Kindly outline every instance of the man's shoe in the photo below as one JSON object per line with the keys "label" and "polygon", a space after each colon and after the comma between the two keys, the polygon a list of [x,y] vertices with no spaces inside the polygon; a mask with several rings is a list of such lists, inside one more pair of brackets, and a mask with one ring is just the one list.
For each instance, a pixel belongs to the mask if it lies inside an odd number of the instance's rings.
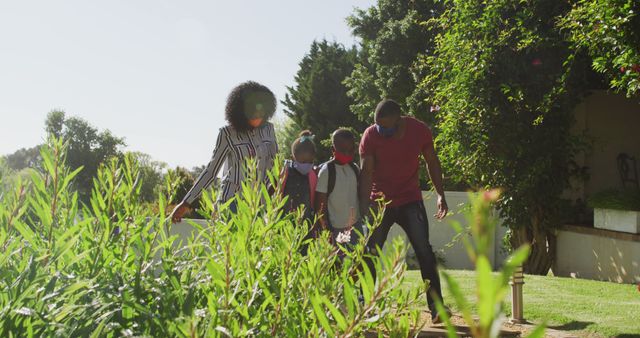
{"label": "man's shoe", "polygon": [[[435,309],[434,308],[431,312],[432,325],[433,324],[438,324],[442,323],[443,317],[442,317],[440,312],[439,312]],[[447,308],[445,308],[445,311],[448,317],[451,318],[451,311]]]}
{"label": "man's shoe", "polygon": [[442,319],[440,315],[437,311],[432,311],[431,314],[432,324],[438,324],[442,323]]}

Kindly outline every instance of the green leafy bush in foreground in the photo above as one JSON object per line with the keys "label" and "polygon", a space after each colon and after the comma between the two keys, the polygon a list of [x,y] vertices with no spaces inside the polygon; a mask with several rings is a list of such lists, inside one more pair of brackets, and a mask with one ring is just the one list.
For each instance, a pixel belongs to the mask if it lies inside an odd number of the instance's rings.
{"label": "green leafy bush in foreground", "polygon": [[233,218],[225,205],[214,210],[215,193],[207,193],[202,197],[207,226],[191,223],[199,231],[179,246],[179,236],[170,236],[173,225],[167,221],[166,202],[172,195],[171,182],[167,182],[156,212],[140,201],[140,168],[130,156],[120,162],[112,161],[97,172],[89,205],[80,204],[72,181],[78,173],[65,167],[65,148],[61,141],[53,140],[41,150],[43,172],[34,172],[30,179],[14,182],[0,192],[0,336],[181,336],[185,337],[232,336],[361,336],[366,332],[405,337],[421,328],[416,303],[425,290],[403,291],[400,287],[405,269],[403,244],[397,241],[386,255],[375,261],[378,279],[375,283],[362,261],[364,254],[362,242],[339,263],[338,253],[325,236],[311,243],[306,258],[299,253],[306,230],[297,214],[285,215],[279,211],[284,202],[280,197],[270,198],[264,186],[256,184],[255,177],[243,185],[243,193],[238,199],[238,212]]}
{"label": "green leafy bush in foreground", "polygon": [[[0,337],[27,336],[107,336],[216,337],[220,336],[357,337],[369,333],[380,336],[405,337],[416,335],[426,323],[421,321],[419,300],[424,294],[424,287],[405,292],[401,286],[405,270],[403,242],[398,241],[378,259],[372,259],[379,279],[375,282],[364,261],[366,235],[352,251],[342,254],[329,242],[326,234],[310,242],[307,257],[300,254],[308,226],[301,225],[302,212],[285,215],[280,211],[285,202],[277,193],[272,199],[251,169],[247,171],[247,179],[237,200],[238,213],[231,215],[226,204],[214,209],[215,193],[206,193],[201,197],[206,224],[190,222],[196,231],[186,241],[177,235],[173,225],[167,221],[166,202],[174,197],[176,183],[167,179],[157,209],[141,202],[140,169],[132,156],[125,157],[120,164],[115,159],[98,171],[89,205],[81,205],[73,188],[73,178],[79,173],[65,167],[64,146],[61,141],[53,140],[41,150],[43,172],[34,171],[28,181],[0,182],[0,222]],[[520,247],[507,261],[497,277],[492,276],[488,256],[496,219],[491,216],[491,205],[499,195],[494,192],[485,192],[471,198],[471,208],[467,214],[471,238],[461,237],[476,268],[478,316],[473,318],[468,300],[464,298],[456,281],[444,273],[455,302],[473,337],[497,337],[504,318],[502,304],[508,290],[508,281],[515,268],[527,258],[529,246]],[[456,331],[449,318],[445,319],[451,338]],[[276,183],[277,165],[269,176],[272,185]],[[545,329],[538,327],[530,337],[541,337]],[[452,224],[460,234],[465,231],[461,224]],[[447,313],[439,303],[441,313]]]}

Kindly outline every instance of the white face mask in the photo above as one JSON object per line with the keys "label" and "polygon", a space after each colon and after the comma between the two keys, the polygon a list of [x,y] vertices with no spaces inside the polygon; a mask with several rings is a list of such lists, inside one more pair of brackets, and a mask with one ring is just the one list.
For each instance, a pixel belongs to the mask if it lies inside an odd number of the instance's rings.
{"label": "white face mask", "polygon": [[313,169],[313,163],[302,163],[295,161],[293,163],[293,168],[294,168],[301,173],[301,174],[306,175]]}

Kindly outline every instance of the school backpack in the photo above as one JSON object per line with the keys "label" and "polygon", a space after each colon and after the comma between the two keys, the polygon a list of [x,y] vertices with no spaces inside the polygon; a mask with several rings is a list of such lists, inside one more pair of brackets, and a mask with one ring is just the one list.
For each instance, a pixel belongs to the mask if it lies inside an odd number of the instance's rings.
{"label": "school backpack", "polygon": [[[315,206],[315,192],[317,184],[318,178],[318,168],[314,166],[314,169],[309,172],[307,176],[309,183],[309,188],[311,207]],[[292,161],[286,159],[285,164],[280,175],[281,187],[281,191],[284,192],[284,188],[286,185],[290,169],[292,169]]]}
{"label": "school backpack", "polygon": [[[336,167],[335,159],[331,159],[323,164],[322,166],[327,166],[329,174],[328,181],[327,193],[327,197],[332,193],[335,187],[336,179],[336,170],[335,165]],[[359,180],[360,170],[354,162],[350,162],[349,165],[354,172],[357,180]]]}

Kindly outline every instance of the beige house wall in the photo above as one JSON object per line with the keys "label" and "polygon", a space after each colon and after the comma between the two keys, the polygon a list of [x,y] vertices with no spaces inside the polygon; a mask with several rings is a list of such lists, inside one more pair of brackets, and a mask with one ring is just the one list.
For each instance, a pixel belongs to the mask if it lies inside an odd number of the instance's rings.
{"label": "beige house wall", "polygon": [[622,187],[616,161],[617,155],[623,152],[633,156],[640,162],[640,99],[630,99],[620,94],[615,94],[605,91],[595,91],[579,104],[575,110],[576,123],[573,129],[573,133],[585,134],[591,139],[593,146],[591,152],[578,157],[576,162],[589,168],[590,178],[585,184],[575,184],[571,195],[576,198],[584,198],[605,189]]}
{"label": "beige house wall", "polygon": [[623,283],[640,283],[640,235],[623,234],[610,231],[569,226],[562,230],[558,231],[557,242],[557,255],[553,274],[560,276],[591,279]]}
{"label": "beige house wall", "polygon": [[[592,145],[591,152],[577,156],[577,164],[588,167],[589,179],[585,182],[574,182],[573,188],[567,195],[575,199],[587,200],[592,195],[606,189],[623,187],[617,165],[617,158],[620,153],[625,153],[636,158],[640,166],[640,98],[630,99],[622,95],[604,91],[594,91],[581,102],[575,109],[576,122],[573,129],[573,133],[587,136]],[[640,241],[637,236],[592,228],[568,226],[558,232],[556,261],[554,271],[555,275],[627,283],[640,282]]]}

